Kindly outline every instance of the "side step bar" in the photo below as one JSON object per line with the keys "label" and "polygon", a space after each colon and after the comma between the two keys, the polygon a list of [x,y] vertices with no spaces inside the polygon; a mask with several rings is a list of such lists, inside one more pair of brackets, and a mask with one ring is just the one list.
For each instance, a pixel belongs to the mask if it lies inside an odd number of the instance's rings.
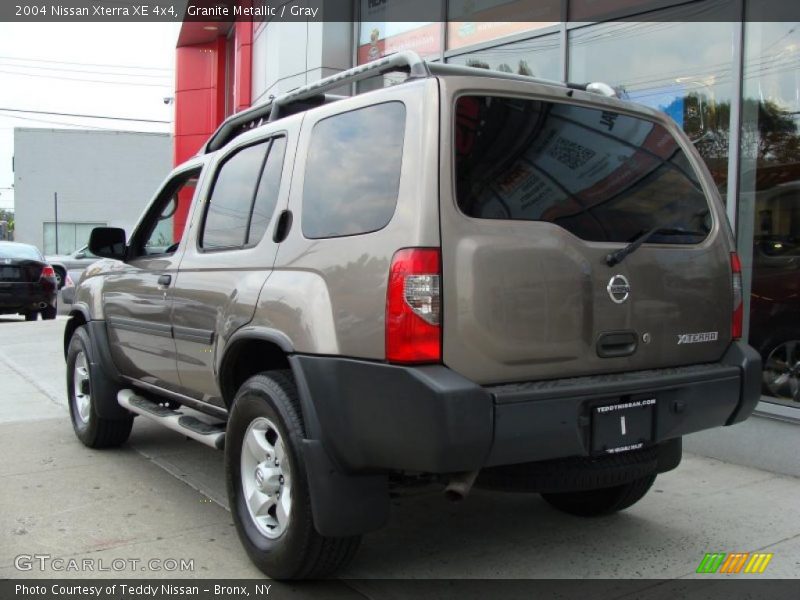
{"label": "side step bar", "polygon": [[148,399],[138,395],[133,390],[127,389],[118,391],[117,400],[122,407],[134,413],[151,419],[168,428],[213,448],[220,450],[224,448],[225,432],[224,424],[211,424],[180,412],[160,405]]}

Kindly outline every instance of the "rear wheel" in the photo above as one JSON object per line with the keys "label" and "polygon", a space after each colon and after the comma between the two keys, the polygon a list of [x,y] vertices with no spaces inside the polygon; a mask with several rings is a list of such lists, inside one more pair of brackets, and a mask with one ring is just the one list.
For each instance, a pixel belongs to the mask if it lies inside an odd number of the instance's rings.
{"label": "rear wheel", "polygon": [[101,417],[97,412],[98,402],[109,400],[108,395],[116,396],[117,388],[98,363],[93,360],[94,356],[90,338],[84,327],[80,327],[73,333],[67,353],[67,388],[70,414],[75,434],[86,446],[93,448],[102,448],[119,446],[129,438],[134,416],[130,415],[119,419],[109,419]]}
{"label": "rear wheel", "polygon": [[65,282],[66,277],[65,276],[66,274],[59,268],[55,266],[54,270],[57,287],[60,290],[63,286]]}
{"label": "rear wheel", "polygon": [[603,516],[626,509],[634,504],[644,497],[655,481],[656,475],[652,474],[622,485],[594,490],[559,493],[542,493],[543,499],[557,509],[572,515],[587,517]]}
{"label": "rear wheel", "polygon": [[24,313],[25,320],[28,321],[36,321],[38,317],[38,313],[35,311],[29,311]]}
{"label": "rear wheel", "polygon": [[57,314],[57,308],[53,306],[47,306],[46,308],[42,309],[41,314],[43,320],[52,320],[56,318]]}
{"label": "rear wheel", "polygon": [[353,558],[361,537],[334,538],[321,536],[314,528],[306,469],[301,448],[304,432],[295,384],[289,371],[271,371],[252,377],[242,385],[234,401],[227,427],[225,450],[226,480],[230,507],[240,539],[253,563],[267,575],[276,579],[300,579],[325,577],[343,567]]}

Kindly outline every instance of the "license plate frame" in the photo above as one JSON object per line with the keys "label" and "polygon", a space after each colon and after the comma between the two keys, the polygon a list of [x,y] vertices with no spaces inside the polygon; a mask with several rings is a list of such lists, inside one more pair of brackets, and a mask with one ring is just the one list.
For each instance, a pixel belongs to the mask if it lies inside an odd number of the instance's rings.
{"label": "license plate frame", "polygon": [[613,454],[640,449],[653,441],[653,436],[657,399],[653,397],[646,397],[602,404],[592,407],[591,414],[591,446],[593,454]]}

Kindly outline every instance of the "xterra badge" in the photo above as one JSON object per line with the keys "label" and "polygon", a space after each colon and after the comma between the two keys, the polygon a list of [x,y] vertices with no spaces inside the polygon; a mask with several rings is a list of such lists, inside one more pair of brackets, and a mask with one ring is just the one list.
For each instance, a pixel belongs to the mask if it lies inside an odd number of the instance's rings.
{"label": "xterra badge", "polygon": [[687,334],[678,334],[678,345],[710,342],[717,341],[718,337],[718,332],[710,332]]}

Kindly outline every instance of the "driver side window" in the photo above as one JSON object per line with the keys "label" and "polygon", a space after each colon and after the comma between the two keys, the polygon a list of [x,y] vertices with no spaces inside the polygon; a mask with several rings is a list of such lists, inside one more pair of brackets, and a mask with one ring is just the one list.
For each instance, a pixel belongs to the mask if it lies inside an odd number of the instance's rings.
{"label": "driver side window", "polygon": [[136,256],[148,256],[171,255],[177,248],[183,234],[183,223],[177,226],[176,215],[182,207],[188,207],[192,202],[200,173],[200,168],[179,174],[165,186],[156,201],[152,206],[134,242]]}

